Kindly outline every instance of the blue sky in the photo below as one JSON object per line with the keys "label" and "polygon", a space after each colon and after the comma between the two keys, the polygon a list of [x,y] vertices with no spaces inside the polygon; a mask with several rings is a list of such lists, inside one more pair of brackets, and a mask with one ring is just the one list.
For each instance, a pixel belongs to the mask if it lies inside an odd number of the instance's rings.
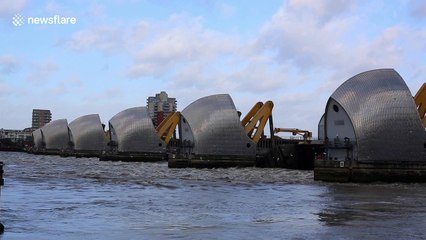
{"label": "blue sky", "polygon": [[[393,68],[398,71],[414,95],[426,78],[426,2],[410,0],[390,1],[310,0],[267,1],[159,0],[116,0],[102,1],[88,0],[60,1],[0,0],[0,128],[22,129],[31,125],[32,108],[51,109],[54,119],[67,118],[69,123],[76,118],[88,114],[99,113],[104,124],[117,113],[129,107],[145,106],[147,97],[164,90],[178,100],[178,110],[183,110],[187,105],[201,97],[221,93],[230,93],[237,108],[244,114],[258,101],[272,100],[275,104],[273,112],[275,127],[294,127],[311,130],[316,135],[318,122],[324,110],[327,99],[340,84],[360,72],[378,68]],[[14,26],[11,19],[16,14],[22,14],[25,19],[29,17],[76,17],[76,24],[60,25],[32,25]]]}

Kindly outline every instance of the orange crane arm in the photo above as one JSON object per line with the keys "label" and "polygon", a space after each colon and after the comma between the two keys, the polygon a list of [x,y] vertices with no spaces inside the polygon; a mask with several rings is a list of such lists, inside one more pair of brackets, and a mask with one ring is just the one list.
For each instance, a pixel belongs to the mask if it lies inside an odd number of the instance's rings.
{"label": "orange crane arm", "polygon": [[170,114],[157,126],[156,130],[157,134],[161,139],[165,141],[166,145],[168,144],[176,127],[180,120],[180,112],[174,112]]}
{"label": "orange crane arm", "polygon": [[291,135],[295,135],[297,134],[302,135],[305,141],[311,139],[312,137],[312,132],[311,132],[307,130],[302,130],[295,128],[274,128],[274,132],[276,133],[281,132],[288,132],[293,134]]}
{"label": "orange crane arm", "polygon": [[246,115],[241,122],[243,126],[246,126],[247,124],[259,110],[263,105],[263,103],[261,102],[257,102],[252,108]]}
{"label": "orange crane arm", "polygon": [[244,126],[245,131],[250,138],[257,144],[260,139],[267,121],[272,115],[273,103],[272,101],[268,101],[263,104],[260,102],[256,103],[254,106],[244,118],[242,121],[242,125]]}
{"label": "orange crane arm", "polygon": [[420,88],[414,98],[415,103],[417,107],[419,115],[422,121],[424,127],[426,128],[426,116],[425,118],[426,110],[426,83],[423,83],[422,87]]}

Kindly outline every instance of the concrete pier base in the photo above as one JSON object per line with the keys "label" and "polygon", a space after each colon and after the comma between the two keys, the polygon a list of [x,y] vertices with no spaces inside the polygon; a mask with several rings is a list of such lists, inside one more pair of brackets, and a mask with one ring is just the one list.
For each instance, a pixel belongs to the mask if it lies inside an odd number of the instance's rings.
{"label": "concrete pier base", "polygon": [[102,161],[114,161],[133,162],[149,162],[166,161],[167,159],[167,154],[163,153],[118,153],[114,154],[103,154],[99,156],[99,160]]}
{"label": "concrete pier base", "polygon": [[194,168],[216,168],[239,167],[254,167],[256,164],[256,159],[245,156],[224,156],[216,155],[212,156],[206,155],[199,155],[185,156],[173,154],[170,154],[168,160],[168,168],[188,168],[186,167]]}
{"label": "concrete pier base", "polygon": [[102,153],[99,151],[84,151],[80,150],[78,151],[74,151],[73,155],[77,158],[92,158],[99,157]]}
{"label": "concrete pier base", "polygon": [[35,155],[55,155],[63,157],[69,157],[74,156],[74,153],[70,151],[52,150],[42,150],[38,151],[35,151],[29,152]]}
{"label": "concrete pier base", "polygon": [[352,163],[349,161],[335,161],[315,160],[314,179],[329,182],[408,182],[426,182],[426,163],[410,162],[402,161],[389,163],[385,162],[375,161],[374,164],[371,162],[362,162]]}
{"label": "concrete pier base", "polygon": [[77,158],[95,158],[100,156],[100,154],[96,154],[92,153],[94,154],[84,153],[76,153],[73,155]]}

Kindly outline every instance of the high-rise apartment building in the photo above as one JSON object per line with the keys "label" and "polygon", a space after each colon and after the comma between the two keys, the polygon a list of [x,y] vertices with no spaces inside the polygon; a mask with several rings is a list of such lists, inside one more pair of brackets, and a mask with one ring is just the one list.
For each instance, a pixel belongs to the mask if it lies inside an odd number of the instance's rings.
{"label": "high-rise apartment building", "polygon": [[169,98],[167,93],[165,91],[161,91],[161,92],[156,94],[155,97],[148,97],[147,102],[147,107],[150,115],[153,121],[155,126],[157,126],[172,112],[176,112],[177,108],[177,103],[176,98]]}
{"label": "high-rise apartment building", "polygon": [[32,127],[33,129],[37,129],[42,127],[46,124],[50,122],[52,118],[52,115],[50,110],[34,109],[33,108],[32,117]]}

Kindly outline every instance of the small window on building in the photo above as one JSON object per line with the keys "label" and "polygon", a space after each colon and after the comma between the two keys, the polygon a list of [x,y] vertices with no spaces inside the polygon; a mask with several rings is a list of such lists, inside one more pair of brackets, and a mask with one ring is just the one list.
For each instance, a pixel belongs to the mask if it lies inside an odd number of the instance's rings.
{"label": "small window on building", "polygon": [[338,126],[342,126],[345,125],[344,122],[344,120],[335,120],[334,123],[334,125]]}
{"label": "small window on building", "polygon": [[336,112],[339,112],[339,107],[338,106],[334,104],[333,106],[333,110]]}

